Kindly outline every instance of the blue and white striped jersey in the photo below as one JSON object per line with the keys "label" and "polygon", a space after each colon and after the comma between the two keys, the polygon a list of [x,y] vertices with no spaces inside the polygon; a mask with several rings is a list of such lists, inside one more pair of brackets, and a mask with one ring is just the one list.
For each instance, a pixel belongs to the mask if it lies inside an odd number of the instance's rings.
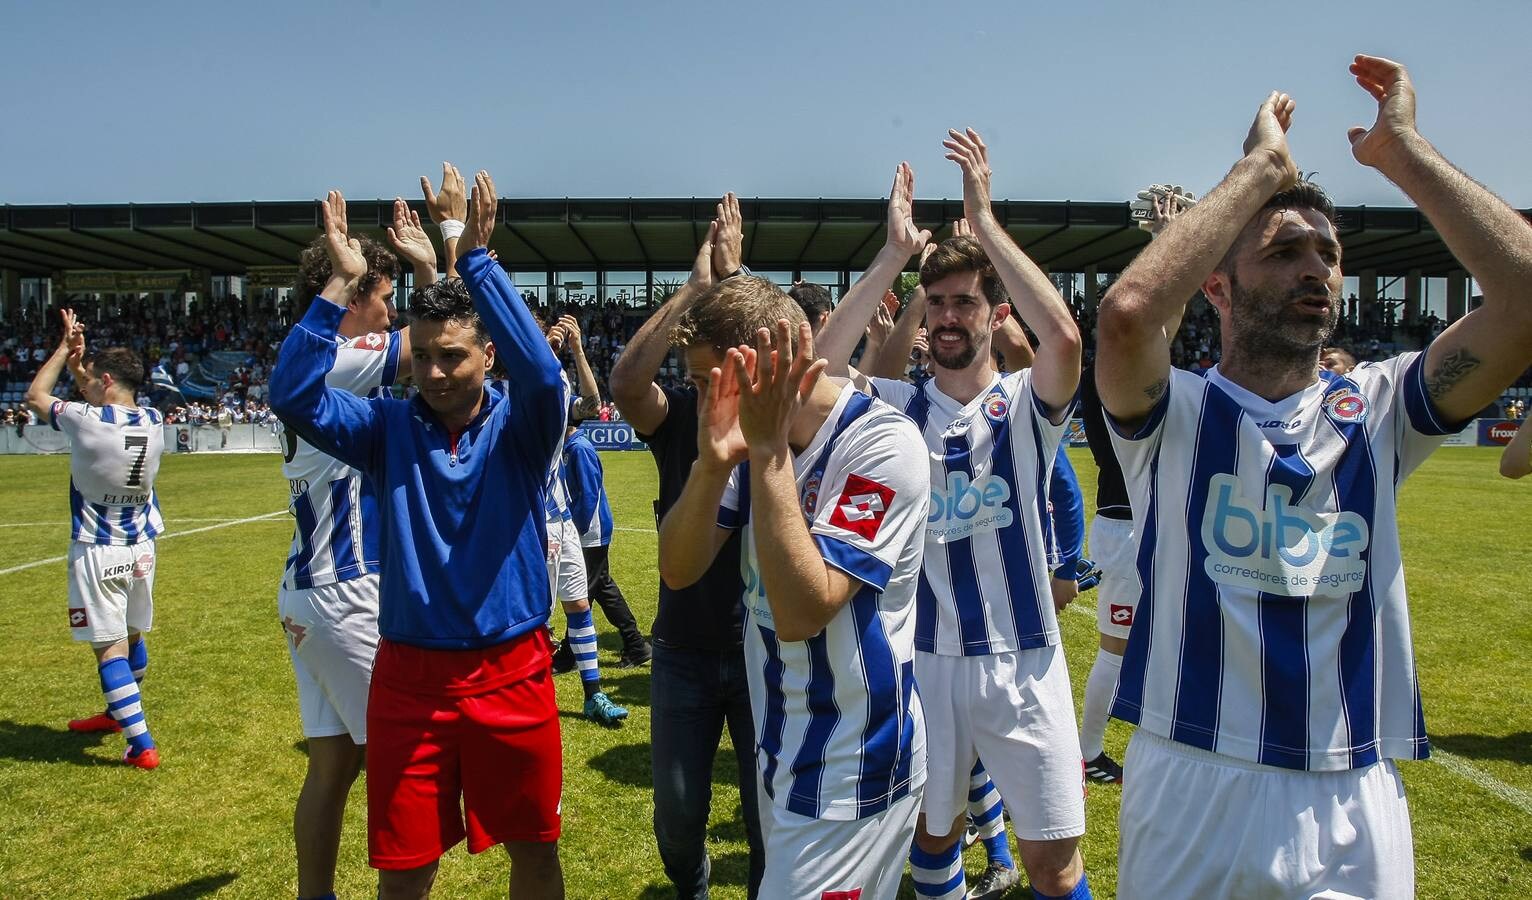
{"label": "blue and white striped jersey", "polygon": [[918,432],[899,412],[847,385],[814,439],[793,461],[799,497],[814,540],[826,561],[864,584],[819,633],[806,641],[780,641],[758,565],[757,544],[772,537],[755,532],[750,505],[748,463],[733,472],[718,515],[720,526],[744,529],[741,563],[746,614],[744,636],[751,700],[757,735],[757,760],[767,800],[802,816],[848,821],[877,814],[925,783],[925,724],[913,675],[915,593],[922,552],[921,528],[927,511],[927,487]]}
{"label": "blue and white striped jersey", "polygon": [[[284,461],[282,471],[289,484],[290,510],[297,523],[282,582],[283,589],[305,589],[347,580],[379,571],[380,523],[373,486],[360,472],[319,450],[283,426]],[[371,333],[350,339],[338,337],[335,364],[325,376],[326,386],[364,397],[379,396],[396,381],[398,371],[399,334]]]}
{"label": "blue and white striped jersey", "polygon": [[1111,434],[1131,498],[1141,594],[1111,714],[1171,740],[1252,762],[1297,770],[1337,770],[1367,766],[1383,758],[1423,759],[1429,752],[1413,658],[1395,500],[1401,482],[1459,425],[1440,421],[1424,390],[1422,353],[1410,353],[1378,363],[1364,363],[1346,377],[1324,372],[1314,385],[1284,400],[1271,403],[1230,382],[1215,368],[1204,377],[1172,370],[1167,393],[1135,435]]}
{"label": "blue and white striped jersey", "polygon": [[162,416],[155,409],[109,405],[97,408],[86,403],[55,401],[51,407],[50,426],[68,435],[71,441],[70,480],[71,539],[77,542],[102,545],[134,545],[157,537],[165,528],[154,487],[163,448]]}
{"label": "blue and white striped jersey", "polygon": [[571,515],[581,535],[581,546],[587,548],[608,546],[611,541],[614,527],[612,515],[604,484],[604,473],[598,452],[584,432],[576,431],[565,439],[563,455],[565,485],[569,498]]}
{"label": "blue and white striped jersey", "polygon": [[[561,443],[559,450],[554,453],[550,462],[545,487],[545,514],[547,524],[551,526],[572,519],[566,482],[563,470],[564,462]],[[570,407],[573,401],[572,390],[567,374],[561,369],[559,375],[561,383],[561,407],[564,411],[566,428],[568,423]]]}
{"label": "blue and white striped jersey", "polygon": [[1068,415],[1054,425],[1032,390],[1030,369],[1004,376],[996,374],[989,388],[964,405],[940,392],[933,378],[918,385],[880,378],[870,379],[875,393],[906,413],[922,431],[929,461],[930,510],[925,528],[925,562],[920,581],[916,648],[945,655],[977,656],[1054,645],[1060,638],[1049,582],[1048,555],[1052,545],[1047,486]]}

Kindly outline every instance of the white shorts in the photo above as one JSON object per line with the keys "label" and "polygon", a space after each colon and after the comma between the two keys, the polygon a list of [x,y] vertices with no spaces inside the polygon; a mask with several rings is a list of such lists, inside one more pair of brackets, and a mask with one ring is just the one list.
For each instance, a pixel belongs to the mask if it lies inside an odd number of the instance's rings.
{"label": "white shorts", "polygon": [[147,632],[152,628],[153,610],[152,594],[156,559],[155,542],[151,540],[128,546],[72,542],[68,554],[68,616],[73,640],[94,643],[113,643],[126,639],[130,631]]}
{"label": "white shorts", "polygon": [[882,812],[857,820],[825,820],[798,815],[768,800],[757,777],[757,795],[763,799],[760,809],[765,859],[759,897],[775,900],[820,900],[825,897],[867,900],[893,900],[897,896],[913,840],[921,801],[918,788]]}
{"label": "white shorts", "polygon": [[1119,823],[1118,897],[1127,899],[1165,896],[1279,898],[1407,898],[1415,896],[1411,827],[1402,781],[1392,759],[1354,770],[1307,772],[1263,766],[1179,744],[1140,729],[1132,736],[1124,762],[1125,776]]}
{"label": "white shorts", "polygon": [[1090,530],[1088,548],[1090,557],[1102,570],[1097,599],[1098,630],[1103,635],[1123,639],[1128,638],[1139,597],[1139,582],[1136,570],[1135,546],[1132,521],[1114,519],[1097,514],[1094,518]]}
{"label": "white shorts", "polygon": [[[580,535],[572,520],[564,520],[558,528],[560,534],[556,557],[556,570],[554,576],[554,596],[558,602],[575,602],[588,599],[589,590]],[[550,544],[555,526],[550,525]]]}
{"label": "white shorts", "polygon": [[975,761],[981,758],[1010,815],[1017,838],[1038,841],[1080,836],[1085,832],[1084,775],[1071,690],[1062,645],[992,655],[961,657],[916,651],[914,669],[926,720],[928,769],[922,813],[932,834],[940,835],[967,810],[970,778]]}
{"label": "white shorts", "polygon": [[349,734],[358,746],[367,743],[366,713],[372,667],[378,644],[378,609],[379,575],[369,574],[357,578],[307,589],[279,589],[279,616],[285,632],[297,684],[303,735],[312,738]]}

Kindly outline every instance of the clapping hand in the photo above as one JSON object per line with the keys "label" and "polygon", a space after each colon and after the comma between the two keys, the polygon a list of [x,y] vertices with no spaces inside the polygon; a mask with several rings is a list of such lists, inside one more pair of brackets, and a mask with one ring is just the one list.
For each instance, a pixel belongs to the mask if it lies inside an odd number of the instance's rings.
{"label": "clapping hand", "polygon": [[[326,249],[332,268],[331,283],[340,282],[335,288],[341,291],[354,292],[359,281],[368,272],[368,266],[357,239],[349,237],[346,204],[340,190],[331,190],[321,205]],[[332,286],[326,285],[325,297],[345,305],[349,298],[331,297]]]}
{"label": "clapping hand", "polygon": [[1380,57],[1357,55],[1349,68],[1357,81],[1378,103],[1378,115],[1372,128],[1354,126],[1347,131],[1354,157],[1363,164],[1376,167],[1382,163],[1385,156],[1401,146],[1403,141],[1417,134],[1415,93],[1407,71],[1402,64]]}
{"label": "clapping hand", "polygon": [[1287,94],[1273,91],[1261,105],[1244,142],[1243,149],[1247,156],[1264,153],[1283,174],[1278,191],[1290,189],[1299,179],[1299,172],[1291,156],[1286,137],[1296,106],[1295,101]]}
{"label": "clapping hand", "polygon": [[456,167],[447,162],[443,162],[442,186],[439,192],[433,190],[429,179],[422,175],[420,179],[423,194],[430,217],[437,226],[446,220],[465,221],[467,212],[467,200],[464,180]]}
{"label": "clapping hand", "polygon": [[476,249],[487,247],[496,223],[498,204],[493,182],[488,172],[481,169],[475,176],[474,184],[469,202],[464,232],[461,239],[461,252],[464,256]]}
{"label": "clapping hand", "polygon": [[917,228],[913,216],[913,193],[914,178],[913,171],[907,162],[901,162],[897,167],[891,188],[887,210],[887,221],[886,246],[895,249],[906,259],[922,251],[930,243],[931,231]]}
{"label": "clapping hand", "polygon": [[978,221],[979,217],[992,214],[991,181],[992,171],[989,164],[987,147],[974,129],[969,128],[964,131],[949,130],[949,138],[942,143],[949,150],[945,157],[957,163],[962,170],[964,194],[964,218],[970,223]]}
{"label": "clapping hand", "polygon": [[436,251],[421,224],[418,213],[414,212],[402,198],[395,198],[393,210],[393,225],[385,230],[393,248],[416,269],[435,269]]}
{"label": "clapping hand", "polygon": [[775,338],[767,328],[758,329],[754,353],[747,355],[745,347],[729,350],[725,364],[732,366],[739,386],[738,416],[740,432],[749,448],[754,451],[772,453],[788,452],[790,430],[794,416],[809,397],[828,364],[825,359],[814,359],[812,330],[807,322],[799,323],[796,353],[792,347],[792,326],[785,318],[777,322]]}
{"label": "clapping hand", "polygon": [[743,238],[741,209],[736,195],[729,191],[717,204],[715,222],[717,226],[716,232],[710,230],[711,246],[711,269],[714,280],[721,280],[738,272],[743,265]]}

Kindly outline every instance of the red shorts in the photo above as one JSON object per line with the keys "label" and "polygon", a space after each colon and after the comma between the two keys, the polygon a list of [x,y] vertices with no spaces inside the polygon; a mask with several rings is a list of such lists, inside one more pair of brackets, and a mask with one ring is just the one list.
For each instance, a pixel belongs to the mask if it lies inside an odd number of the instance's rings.
{"label": "red shorts", "polygon": [[380,640],[368,702],[367,784],[369,861],[375,869],[411,869],[432,863],[466,835],[471,854],[508,841],[554,842],[559,838],[562,756],[558,715],[550,667],[551,645],[546,629],[540,628],[495,647],[464,651],[432,650]]}

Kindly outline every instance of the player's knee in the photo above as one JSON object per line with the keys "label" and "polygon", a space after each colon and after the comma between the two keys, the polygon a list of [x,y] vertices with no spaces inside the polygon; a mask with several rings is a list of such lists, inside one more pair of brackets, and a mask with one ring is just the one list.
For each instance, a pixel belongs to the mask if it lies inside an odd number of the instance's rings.
{"label": "player's knee", "polygon": [[420,900],[429,896],[439,866],[438,862],[434,862],[414,869],[400,870],[379,870],[378,900]]}
{"label": "player's knee", "polygon": [[557,841],[545,842],[511,841],[504,844],[514,868],[542,871],[557,871],[560,865]]}
{"label": "player's knee", "polygon": [[359,774],[365,754],[365,747],[354,743],[348,734],[333,737],[311,738],[307,740],[308,758],[307,779],[315,784],[317,788],[346,792]]}
{"label": "player's knee", "polygon": [[114,658],[126,658],[128,654],[128,643],[126,639],[113,641],[91,642],[92,649],[99,664]]}
{"label": "player's knee", "polygon": [[1078,852],[1078,838],[1073,837],[1049,841],[1018,840],[1021,861],[1030,882],[1045,894],[1056,895],[1067,894],[1078,881],[1083,873],[1083,862]]}
{"label": "player's knee", "polygon": [[1109,652],[1121,656],[1125,653],[1128,642],[1126,638],[1121,638],[1104,634],[1100,634],[1100,647]]}
{"label": "player's knee", "polygon": [[946,827],[946,832],[941,834],[931,834],[926,818],[922,815],[918,820],[915,843],[922,851],[935,854],[944,852],[960,839],[966,826],[966,811]]}
{"label": "player's knee", "polygon": [[587,611],[591,608],[590,603],[588,599],[581,599],[577,600],[569,600],[561,601],[563,608],[566,613],[577,613]]}

